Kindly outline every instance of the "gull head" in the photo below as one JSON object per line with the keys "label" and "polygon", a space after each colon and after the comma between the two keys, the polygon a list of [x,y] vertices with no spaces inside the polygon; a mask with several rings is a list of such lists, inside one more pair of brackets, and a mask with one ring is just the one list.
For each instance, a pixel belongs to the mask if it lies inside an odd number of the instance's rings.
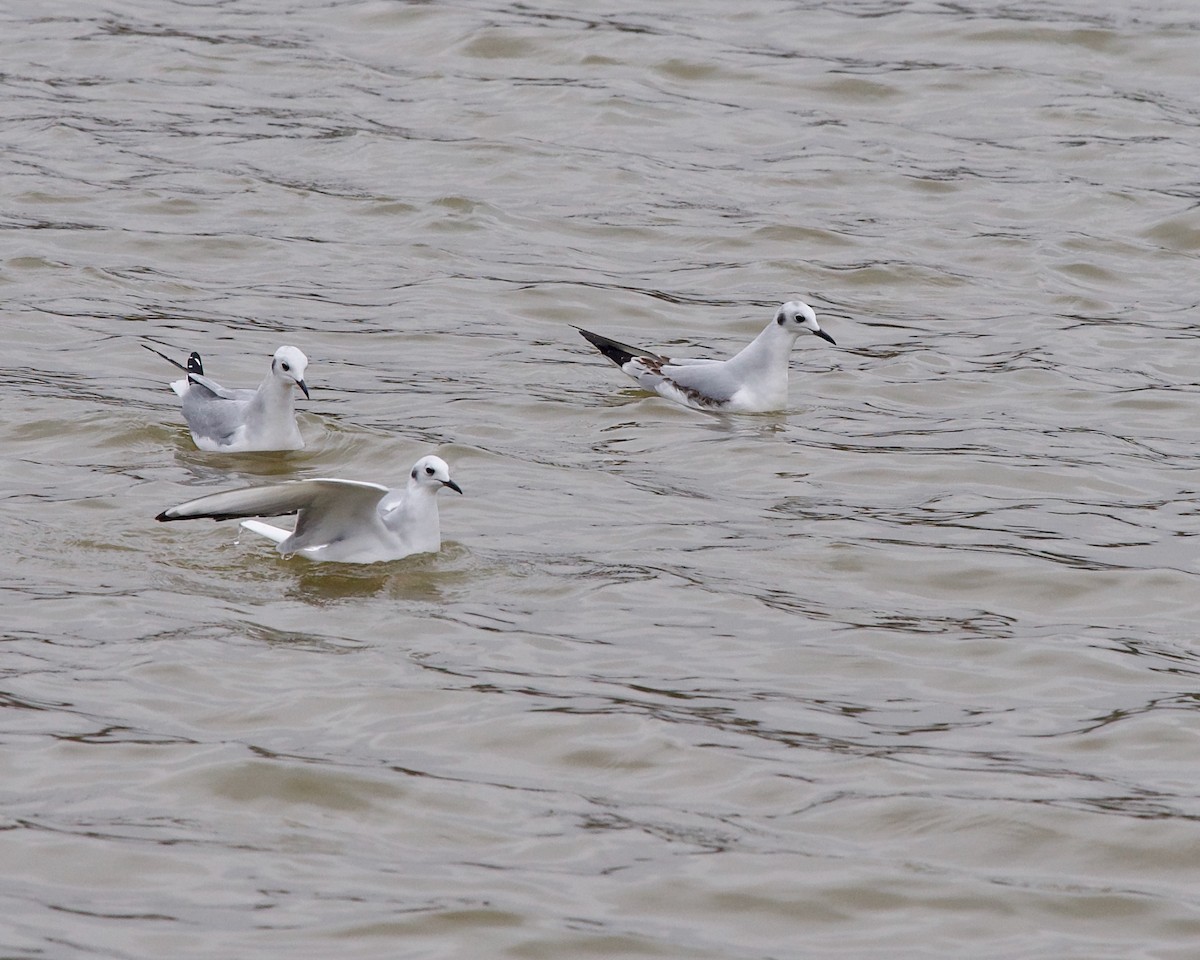
{"label": "gull head", "polygon": [[451,479],[448,466],[445,461],[435,456],[426,456],[418,461],[413,467],[410,474],[412,482],[421,487],[430,488],[434,494],[443,487],[447,487],[462,495],[462,489]]}
{"label": "gull head", "polygon": [[294,346],[281,346],[274,354],[272,364],[272,374],[287,385],[295,385],[309,398],[309,390],[305,382],[304,377],[308,360],[304,353]]}
{"label": "gull head", "polygon": [[796,335],[803,331],[816,335],[836,346],[836,343],[832,336],[822,329],[818,324],[815,313],[809,305],[801,301],[790,301],[783,304],[776,313],[775,323],[784,330]]}

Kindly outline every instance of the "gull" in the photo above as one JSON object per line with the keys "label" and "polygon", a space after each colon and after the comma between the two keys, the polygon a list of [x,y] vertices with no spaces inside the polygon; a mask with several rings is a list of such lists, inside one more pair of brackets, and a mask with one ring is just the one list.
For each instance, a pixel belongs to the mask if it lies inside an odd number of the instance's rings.
{"label": "gull", "polygon": [[821,328],[811,307],[802,301],[789,301],[780,306],[773,320],[749,345],[727,360],[668,358],[640,348],[630,346],[581,328],[575,328],[605,356],[646,389],[691,408],[710,411],[745,412],[763,412],[784,409],[787,403],[788,367],[790,351],[799,333],[808,332],[835,344],[834,338]]}
{"label": "gull", "polygon": [[154,518],[159,521],[205,518],[216,520],[297,514],[295,529],[290,530],[255,520],[243,520],[241,526],[276,542],[278,551],[286,557],[296,554],[311,560],[356,563],[370,563],[394,560],[418,553],[437,552],[440,548],[440,525],[436,494],[445,486],[461,494],[460,486],[450,477],[448,465],[437,456],[425,456],[413,464],[405,489],[391,489],[374,483],[328,478],[303,479],[233,490],[201,497],[165,510]]}
{"label": "gull", "polygon": [[171,383],[171,387],[182,399],[182,410],[195,443],[201,450],[225,453],[259,451],[292,450],[303,448],[304,442],[295,421],[294,389],[298,387],[308,399],[309,391],[304,379],[308,358],[295,346],[281,346],[273,355],[270,372],[256,389],[227,389],[204,375],[201,357],[196,351],[191,353],[185,366],[146,344],[142,346],[186,372],[187,376]]}

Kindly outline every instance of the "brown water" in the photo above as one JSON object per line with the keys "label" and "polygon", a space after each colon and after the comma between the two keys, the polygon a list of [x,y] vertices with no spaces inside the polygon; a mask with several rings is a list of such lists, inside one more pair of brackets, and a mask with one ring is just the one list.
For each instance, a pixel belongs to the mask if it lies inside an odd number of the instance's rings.
{"label": "brown water", "polygon": [[[120,0],[98,5],[46,0],[2,10],[3,539],[0,956],[18,958],[946,958],[1193,958],[1200,940],[1200,658],[1198,654],[1200,179],[1199,8],[1177,3],[812,3],[566,4]],[[420,454],[444,455],[467,495],[442,498],[443,553],[369,568],[306,565],[225,524],[154,524],[156,511],[193,495],[268,477],[338,475],[397,483]],[[810,300],[839,347],[806,337],[796,348],[788,413],[719,419],[639,394],[568,326],[714,356],[743,345],[792,296]],[[222,457],[195,451],[147,339],[204,353],[210,374],[233,385],[256,382],[277,345],[294,342],[311,356],[303,453]]]}

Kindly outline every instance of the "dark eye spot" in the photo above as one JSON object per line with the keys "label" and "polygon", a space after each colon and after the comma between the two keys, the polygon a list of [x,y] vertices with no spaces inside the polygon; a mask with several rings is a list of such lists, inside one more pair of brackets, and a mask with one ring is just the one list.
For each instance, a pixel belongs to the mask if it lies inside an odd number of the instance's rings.
{"label": "dark eye spot", "polygon": [[781,326],[785,325],[787,320],[786,314],[781,312],[776,319],[776,323]]}
{"label": "dark eye spot", "polygon": [[435,472],[434,468],[428,465],[425,469],[426,475],[432,476]]}
{"label": "dark eye spot", "polygon": [[418,472],[416,468],[414,468],[411,473],[412,478],[416,478],[418,474]]}

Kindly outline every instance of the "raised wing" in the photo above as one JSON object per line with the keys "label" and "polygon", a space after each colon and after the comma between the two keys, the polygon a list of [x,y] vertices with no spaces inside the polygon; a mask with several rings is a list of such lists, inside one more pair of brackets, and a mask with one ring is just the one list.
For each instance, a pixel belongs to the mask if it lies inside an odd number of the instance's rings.
{"label": "raised wing", "polygon": [[379,503],[389,492],[388,488],[378,484],[345,480],[321,478],[294,482],[311,487],[310,502],[299,510],[296,527],[288,546],[293,551],[332,544],[338,541],[387,533],[380,518]]}
{"label": "raised wing", "polygon": [[297,513],[306,514],[301,519],[310,529],[320,525],[318,513],[332,518],[373,517],[380,500],[389,489],[374,483],[322,478],[243,488],[201,497],[167,509],[155,518],[160,521],[202,518],[218,520],[265,516],[279,516]]}

